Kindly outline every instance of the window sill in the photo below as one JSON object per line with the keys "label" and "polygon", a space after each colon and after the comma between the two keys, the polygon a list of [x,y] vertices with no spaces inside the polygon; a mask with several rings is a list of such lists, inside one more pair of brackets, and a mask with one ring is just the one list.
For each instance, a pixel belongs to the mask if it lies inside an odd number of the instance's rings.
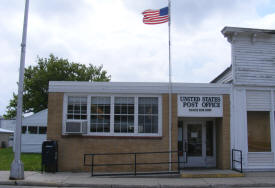
{"label": "window sill", "polygon": [[62,138],[75,137],[87,138],[91,138],[108,139],[162,139],[162,136],[117,136],[111,135],[113,136],[99,135],[75,135],[71,134],[67,135],[66,134],[62,135]]}

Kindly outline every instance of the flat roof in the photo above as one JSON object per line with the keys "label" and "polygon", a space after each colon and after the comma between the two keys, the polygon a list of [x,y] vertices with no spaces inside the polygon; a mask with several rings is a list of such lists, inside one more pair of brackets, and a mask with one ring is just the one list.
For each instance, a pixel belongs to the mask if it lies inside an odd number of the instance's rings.
{"label": "flat roof", "polygon": [[[77,93],[117,93],[124,94],[122,93],[129,94],[156,94],[169,93],[169,83],[165,82],[93,82],[71,81],[49,81],[49,92],[54,92]],[[196,94],[200,93],[207,94],[207,93],[212,94],[230,94],[231,84],[197,83],[178,83],[172,82],[172,93],[190,93]]]}

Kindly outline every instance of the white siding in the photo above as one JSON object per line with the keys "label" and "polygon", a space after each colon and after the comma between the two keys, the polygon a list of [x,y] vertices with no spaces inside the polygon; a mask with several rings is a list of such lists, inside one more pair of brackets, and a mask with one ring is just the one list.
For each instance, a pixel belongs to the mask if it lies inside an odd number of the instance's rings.
{"label": "white siding", "polygon": [[22,140],[21,151],[24,153],[41,153],[42,149],[42,144],[46,139],[46,134],[22,134]]}
{"label": "white siding", "polygon": [[232,72],[232,70],[227,71],[229,72],[224,73],[224,75],[223,75],[219,78],[212,83],[215,83],[224,84],[231,83],[233,79]]}
{"label": "white siding", "polygon": [[1,122],[0,125],[1,125],[0,128],[7,129],[8,130],[15,131],[16,121],[17,120],[7,120],[1,119],[0,122]]}
{"label": "white siding", "polygon": [[232,75],[232,71],[228,72],[216,83],[223,83],[221,84],[231,83],[233,78]]}
{"label": "white siding", "polygon": [[271,95],[270,91],[247,91],[246,94],[247,111],[270,111],[271,109]]}
{"label": "white siding", "polygon": [[234,48],[234,53],[233,66],[235,74],[235,84],[263,85],[275,86],[275,37],[271,35],[260,35],[255,37],[254,42],[250,35],[241,35],[237,37],[233,44]]}
{"label": "white siding", "polygon": [[272,152],[249,152],[248,155],[248,169],[260,169],[269,168],[273,168],[275,167],[274,162],[274,153]]}
{"label": "white siding", "polygon": [[247,157],[247,134],[246,113],[246,102],[245,97],[246,99],[245,89],[241,88],[235,88],[234,86],[233,91],[233,96],[231,96],[232,101],[231,110],[231,148],[234,149],[242,150],[243,156],[243,162],[244,168],[246,167],[247,163],[246,159]]}

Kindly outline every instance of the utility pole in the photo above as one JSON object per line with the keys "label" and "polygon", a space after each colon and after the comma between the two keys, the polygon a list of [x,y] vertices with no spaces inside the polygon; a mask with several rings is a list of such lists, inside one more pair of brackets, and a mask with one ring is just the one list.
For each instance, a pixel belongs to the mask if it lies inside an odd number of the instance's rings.
{"label": "utility pole", "polygon": [[18,92],[17,109],[16,120],[15,141],[15,148],[14,159],[11,166],[10,175],[10,179],[15,180],[25,179],[24,178],[24,166],[20,158],[21,158],[21,135],[22,115],[23,94],[24,73],[25,65],[25,54],[26,44],[27,30],[28,14],[29,4],[29,0],[26,0],[25,5],[24,20],[23,29],[23,33],[21,47],[20,67],[19,76]]}

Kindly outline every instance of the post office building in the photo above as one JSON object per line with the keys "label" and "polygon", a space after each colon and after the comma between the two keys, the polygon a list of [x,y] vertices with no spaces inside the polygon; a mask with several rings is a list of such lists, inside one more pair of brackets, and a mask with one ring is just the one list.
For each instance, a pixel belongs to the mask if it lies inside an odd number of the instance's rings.
{"label": "post office building", "polygon": [[[91,169],[84,165],[84,154],[101,154],[92,159],[95,164],[113,164],[108,166],[97,166],[98,171],[118,171],[123,172],[132,171],[134,167],[141,171],[160,171],[190,168],[207,168],[232,169],[232,157],[242,161],[242,165],[234,164],[239,169],[241,165],[244,170],[275,170],[274,110],[275,90],[275,31],[271,30],[229,27],[225,27],[222,32],[231,46],[231,66],[209,83],[171,83],[171,91],[168,83],[144,82],[80,82],[50,81],[49,86],[47,139],[58,141],[58,170],[63,171],[87,171]],[[139,166],[127,165],[118,166],[114,164],[132,164],[133,159]]]}

